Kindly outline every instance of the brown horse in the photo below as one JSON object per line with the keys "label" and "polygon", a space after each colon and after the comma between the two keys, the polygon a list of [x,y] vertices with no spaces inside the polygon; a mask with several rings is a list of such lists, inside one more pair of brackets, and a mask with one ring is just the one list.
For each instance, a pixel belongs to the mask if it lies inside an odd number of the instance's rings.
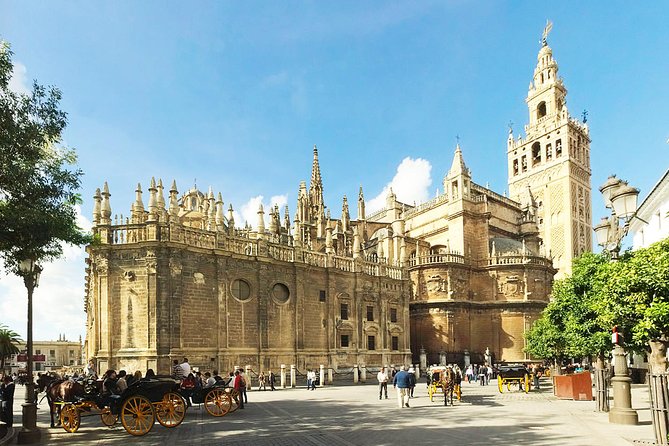
{"label": "brown horse", "polygon": [[450,399],[451,406],[453,406],[453,396],[455,384],[455,373],[450,367],[445,369],[442,375],[441,380],[439,384],[442,387],[444,395],[444,405],[447,406]]}
{"label": "brown horse", "polygon": [[46,396],[49,407],[51,427],[55,427],[54,420],[54,411],[59,423],[61,405],[55,402],[69,402],[74,401],[75,397],[84,395],[84,388],[80,383],[60,378],[58,375],[41,374],[37,381],[37,392],[40,393],[46,390]]}

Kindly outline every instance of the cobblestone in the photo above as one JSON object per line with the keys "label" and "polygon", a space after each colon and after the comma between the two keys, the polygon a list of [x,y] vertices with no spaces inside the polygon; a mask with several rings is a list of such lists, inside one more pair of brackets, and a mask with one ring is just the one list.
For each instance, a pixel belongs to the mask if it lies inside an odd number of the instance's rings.
{"label": "cobblestone", "polygon": [[[372,385],[351,385],[327,387],[308,392],[305,388],[265,392],[251,391],[247,407],[221,418],[210,417],[202,408],[189,409],[185,420],[181,426],[171,429],[156,424],[145,437],[132,437],[118,424],[112,428],[103,427],[98,416],[85,417],[78,433],[70,434],[59,428],[48,428],[48,415],[43,402],[38,413],[39,426],[44,427],[42,445],[125,445],[130,442],[134,445],[168,445],[289,446],[327,446],[423,444],[496,445],[630,445],[634,441],[650,440],[652,436],[646,386],[633,386],[633,405],[639,410],[640,426],[621,426],[608,423],[608,415],[594,412],[594,403],[557,400],[549,389],[528,393],[514,392],[499,394],[496,386],[463,385],[463,400],[445,408],[440,394],[430,403],[424,383],[418,386],[410,408],[398,409],[394,391],[389,389],[390,399],[378,400],[377,387]],[[15,408],[15,426],[20,427],[20,413],[23,388],[18,387]]]}

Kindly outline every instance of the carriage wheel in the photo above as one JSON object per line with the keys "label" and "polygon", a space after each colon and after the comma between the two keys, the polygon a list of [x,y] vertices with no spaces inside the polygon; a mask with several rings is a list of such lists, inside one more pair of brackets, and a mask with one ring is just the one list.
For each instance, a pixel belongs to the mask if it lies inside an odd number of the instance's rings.
{"label": "carriage wheel", "polygon": [[103,424],[109,427],[113,427],[118,420],[118,414],[114,414],[112,413],[110,408],[108,407],[104,407],[106,408],[103,408],[100,414],[101,420]]}
{"label": "carriage wheel", "polygon": [[168,428],[172,428],[177,426],[182,423],[185,417],[186,411],[184,400],[179,394],[172,392],[168,392],[163,396],[163,400],[156,404],[156,418],[161,425]]}
{"label": "carriage wheel", "polygon": [[530,389],[530,378],[528,374],[525,374],[524,379],[524,389],[525,393],[529,393]]}
{"label": "carriage wheel", "polygon": [[498,375],[497,379],[498,383],[498,388],[500,393],[504,393],[503,392],[504,381],[502,377]]}
{"label": "carriage wheel", "polygon": [[61,409],[60,413],[60,417],[61,427],[68,432],[73,433],[77,431],[80,426],[81,421],[81,417],[78,409],[76,405],[72,404],[65,404]]}
{"label": "carriage wheel", "polygon": [[226,392],[230,398],[231,404],[230,408],[229,413],[231,413],[237,410],[240,406],[240,398],[243,398],[242,397],[238,390],[234,389],[235,388],[230,388],[229,392],[226,388]]}
{"label": "carriage wheel", "polygon": [[147,434],[153,427],[155,420],[155,413],[152,404],[146,397],[139,395],[134,395],[125,400],[121,409],[121,423],[128,433],[135,436],[141,436]]}
{"label": "carriage wheel", "polygon": [[204,403],[206,411],[211,415],[217,417],[221,417],[232,411],[233,404],[231,395],[220,389],[212,389],[206,394]]}

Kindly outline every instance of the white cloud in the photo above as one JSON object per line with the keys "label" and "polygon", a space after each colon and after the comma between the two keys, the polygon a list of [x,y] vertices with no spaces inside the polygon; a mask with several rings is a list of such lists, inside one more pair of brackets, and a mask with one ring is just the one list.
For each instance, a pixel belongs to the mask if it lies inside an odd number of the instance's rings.
{"label": "white cloud", "polygon": [[27,71],[26,67],[22,64],[18,62],[14,62],[12,76],[9,82],[9,89],[17,93],[25,94],[29,94],[30,92],[29,84],[27,80]]}
{"label": "white cloud", "polygon": [[[57,340],[59,334],[64,333],[69,340],[77,341],[80,335],[85,336],[86,315],[84,311],[85,251],[83,247],[65,245],[62,258],[42,265],[43,271],[40,277],[39,286],[35,289],[33,297],[33,340]],[[27,318],[27,292],[21,278],[12,274],[0,278],[0,322],[21,335],[22,339],[26,340]],[[87,232],[91,227],[91,222],[81,214],[81,210],[77,206],[77,224]]]}
{"label": "white cloud", "polygon": [[431,174],[432,167],[429,161],[421,158],[414,159],[406,156],[399,165],[393,178],[376,197],[366,202],[366,210],[368,214],[384,208],[387,195],[391,186],[398,200],[404,203],[410,204],[423,202],[427,200],[429,196],[429,189],[432,183]]}
{"label": "white cloud", "polygon": [[262,203],[265,214],[264,215],[265,226],[267,227],[269,223],[269,211],[271,206],[278,205],[283,216],[283,210],[288,201],[288,194],[276,195],[271,197],[268,202],[264,202],[264,196],[260,195],[250,198],[241,208],[239,212],[234,211],[235,225],[237,227],[243,227],[247,221],[256,230],[258,219],[257,212],[261,203]]}

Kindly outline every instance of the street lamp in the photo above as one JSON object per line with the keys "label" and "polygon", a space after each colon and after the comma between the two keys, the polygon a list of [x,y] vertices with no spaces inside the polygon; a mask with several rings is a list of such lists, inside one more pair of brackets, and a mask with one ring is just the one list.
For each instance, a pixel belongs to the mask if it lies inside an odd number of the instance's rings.
{"label": "street lamp", "polygon": [[[603,196],[606,207],[611,210],[611,216],[603,218],[599,224],[594,227],[597,243],[602,247],[604,251],[609,253],[612,261],[617,261],[623,238],[628,234],[630,220],[635,217],[636,212],[639,189],[630,186],[625,182],[612,175],[607,180],[599,189]],[[626,355],[623,345],[617,344],[614,348],[614,366],[615,374],[612,380],[614,396],[614,406],[609,413],[609,421],[618,424],[638,424],[638,413],[631,408],[631,379],[628,374]]]}
{"label": "street lamp", "polygon": [[33,258],[30,258],[19,261],[19,270],[23,278],[28,294],[27,341],[27,367],[28,381],[26,387],[26,392],[25,401],[22,407],[22,429],[18,435],[18,444],[37,443],[40,438],[40,432],[36,425],[37,407],[35,403],[34,383],[33,374],[33,348],[32,325],[32,299],[34,289],[38,286],[40,274],[42,269]]}

